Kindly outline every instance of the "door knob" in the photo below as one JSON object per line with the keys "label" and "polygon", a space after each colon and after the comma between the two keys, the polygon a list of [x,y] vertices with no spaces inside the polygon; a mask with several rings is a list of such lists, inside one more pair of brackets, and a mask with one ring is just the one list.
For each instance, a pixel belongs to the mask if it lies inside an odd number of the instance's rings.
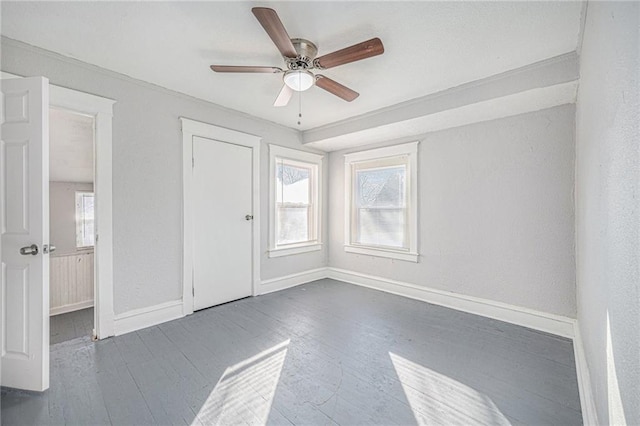
{"label": "door knob", "polygon": [[253,215],[246,214],[248,215],[245,216],[245,220],[249,221],[253,219]]}
{"label": "door knob", "polygon": [[37,246],[36,244],[32,244],[31,246],[22,247],[20,250],[20,254],[23,255],[37,255],[39,251]]}
{"label": "door knob", "polygon": [[56,250],[56,246],[55,246],[51,244],[49,245],[44,245],[43,248],[43,254],[52,253]]}

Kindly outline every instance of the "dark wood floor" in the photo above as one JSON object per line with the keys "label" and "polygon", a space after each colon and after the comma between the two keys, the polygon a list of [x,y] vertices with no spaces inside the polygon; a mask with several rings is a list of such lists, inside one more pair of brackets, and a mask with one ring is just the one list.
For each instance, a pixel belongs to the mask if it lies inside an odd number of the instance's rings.
{"label": "dark wood floor", "polygon": [[327,279],[268,295],[246,299],[202,311],[190,316],[133,333],[93,343],[86,337],[54,345],[51,351],[51,388],[41,395],[3,389],[1,401],[2,424],[112,424],[116,425],[177,424],[428,424],[462,425],[483,424],[573,425],[582,423],[572,341],[501,322]]}
{"label": "dark wood floor", "polygon": [[81,337],[92,336],[94,321],[94,308],[88,308],[80,310],[50,317],[50,343],[51,345]]}

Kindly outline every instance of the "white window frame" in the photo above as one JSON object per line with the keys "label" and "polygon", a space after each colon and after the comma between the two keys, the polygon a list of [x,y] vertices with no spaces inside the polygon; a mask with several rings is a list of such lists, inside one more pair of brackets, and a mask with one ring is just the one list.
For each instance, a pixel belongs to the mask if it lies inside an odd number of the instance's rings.
{"label": "white window frame", "polygon": [[[76,249],[81,250],[90,250],[94,249],[95,245],[95,193],[92,191],[75,191],[75,212],[76,234]],[[84,223],[85,219],[79,206],[80,198],[90,194],[94,199],[94,215],[93,219],[94,223],[94,245],[79,245],[81,237],[81,234],[83,234]]]}
{"label": "white window frame", "polygon": [[[322,205],[323,201],[322,186],[323,155],[287,148],[281,146],[269,144],[270,166],[270,176],[269,181],[270,185],[269,196],[270,211],[269,234],[269,258],[285,256],[314,251],[321,250],[322,246]],[[305,163],[315,166],[316,171],[311,178],[311,186],[313,205],[312,215],[314,219],[315,235],[315,239],[311,241],[278,246],[277,241],[276,186],[277,182],[276,175],[277,160],[278,158]]]}
{"label": "white window frame", "polygon": [[[375,149],[348,154],[344,156],[345,205],[344,246],[345,252],[375,256],[414,262],[418,262],[419,255],[418,250],[418,190],[417,167],[418,141],[408,143]],[[407,225],[408,249],[397,249],[379,246],[357,244],[352,242],[354,205],[353,192],[353,164],[362,162],[366,162],[401,156],[407,156],[407,174],[406,178],[407,192]]]}

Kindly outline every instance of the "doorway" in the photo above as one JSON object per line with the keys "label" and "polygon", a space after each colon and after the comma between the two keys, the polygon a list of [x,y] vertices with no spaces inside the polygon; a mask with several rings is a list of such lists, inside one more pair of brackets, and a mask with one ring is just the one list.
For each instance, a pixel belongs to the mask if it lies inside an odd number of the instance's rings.
{"label": "doorway", "polygon": [[94,188],[94,146],[95,132],[94,117],[58,108],[49,108],[49,206],[50,244],[55,248],[50,250],[50,345],[78,338],[93,338],[94,322],[94,288],[95,208],[96,200]]}
{"label": "doorway", "polygon": [[94,281],[95,314],[93,335],[98,339],[114,335],[113,313],[112,174],[111,156],[113,100],[49,84],[45,77],[26,78],[2,72],[3,112],[2,120],[3,142],[0,168],[8,183],[12,183],[10,190],[2,191],[0,217],[3,223],[1,258],[4,266],[11,263],[12,269],[0,277],[3,318],[4,327],[0,327],[0,339],[3,343],[1,385],[21,389],[43,391],[49,387],[49,343],[50,335],[49,260],[50,256],[49,225],[49,108],[53,107],[93,117],[94,191],[100,194],[100,202],[94,205],[94,255],[96,262]]}
{"label": "doorway", "polygon": [[260,272],[260,219],[257,215],[260,204],[260,137],[192,120],[181,118],[183,141],[183,314],[187,315],[196,310],[244,297],[257,294]]}
{"label": "doorway", "polygon": [[93,254],[94,265],[93,273],[94,289],[93,338],[102,339],[114,335],[113,256],[112,221],[112,126],[113,108],[115,101],[94,95],[50,84],[50,107],[93,118],[93,185],[95,197],[94,208],[94,247]]}

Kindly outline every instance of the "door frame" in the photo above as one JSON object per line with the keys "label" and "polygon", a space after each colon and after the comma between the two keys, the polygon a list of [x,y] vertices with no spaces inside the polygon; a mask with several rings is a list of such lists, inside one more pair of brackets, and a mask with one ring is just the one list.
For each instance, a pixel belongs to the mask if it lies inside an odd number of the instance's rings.
{"label": "door frame", "polygon": [[[96,195],[96,244],[94,251],[94,335],[97,339],[103,339],[114,335],[113,258],[112,207],[112,124],[114,100],[50,84],[49,89],[49,106],[66,110],[76,113],[94,117],[94,191]],[[18,75],[1,72],[2,78],[22,78]]]}
{"label": "door frame", "polygon": [[182,134],[183,200],[183,213],[182,217],[183,233],[183,315],[190,315],[194,312],[193,285],[193,180],[192,176],[193,156],[193,138],[198,137],[248,147],[252,149],[252,213],[253,217],[252,224],[252,295],[256,296],[258,292],[260,276],[260,243],[261,239],[260,226],[260,157],[261,137],[181,117],[180,118]]}

